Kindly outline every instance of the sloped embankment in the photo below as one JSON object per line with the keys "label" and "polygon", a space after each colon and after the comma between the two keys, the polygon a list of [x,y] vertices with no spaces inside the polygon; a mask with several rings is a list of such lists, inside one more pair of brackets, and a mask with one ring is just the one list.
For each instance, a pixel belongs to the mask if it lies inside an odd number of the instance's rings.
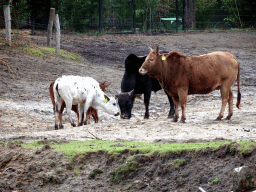
{"label": "sloped embankment", "polygon": [[[42,143],[47,144],[42,147],[36,149],[24,148],[16,143],[8,143],[8,145],[0,147],[0,190],[39,191],[51,190],[58,191],[114,191],[118,190],[137,191],[197,191],[199,187],[207,191],[232,191],[232,176],[234,168],[246,165],[253,165],[256,159],[256,154],[255,150],[251,150],[244,152],[238,151],[239,145],[235,143],[231,143],[227,145],[222,145],[217,149],[207,148],[196,151],[183,151],[176,153],[168,153],[164,155],[157,153],[149,155],[144,154],[137,150],[123,150],[117,155],[111,155],[104,151],[92,152],[77,156],[71,161],[59,151],[50,147],[46,139]],[[62,143],[56,141],[50,141],[54,144]],[[113,147],[121,146],[121,144],[117,144]]]}

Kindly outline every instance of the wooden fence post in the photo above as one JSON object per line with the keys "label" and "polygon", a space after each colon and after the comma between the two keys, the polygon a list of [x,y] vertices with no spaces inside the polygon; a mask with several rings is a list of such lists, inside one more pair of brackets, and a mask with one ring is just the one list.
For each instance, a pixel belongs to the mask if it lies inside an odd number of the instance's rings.
{"label": "wooden fence post", "polygon": [[11,46],[11,21],[10,10],[10,6],[8,5],[4,5],[3,7],[5,20],[6,36],[6,40],[9,46]]}
{"label": "wooden fence post", "polygon": [[60,29],[59,18],[58,14],[56,14],[55,19],[56,34],[56,54],[59,54],[60,52]]}
{"label": "wooden fence post", "polygon": [[54,16],[55,18],[55,8],[51,8],[50,11],[49,17],[48,28],[47,44],[48,47],[51,47],[52,30],[53,26],[53,21],[55,20]]}

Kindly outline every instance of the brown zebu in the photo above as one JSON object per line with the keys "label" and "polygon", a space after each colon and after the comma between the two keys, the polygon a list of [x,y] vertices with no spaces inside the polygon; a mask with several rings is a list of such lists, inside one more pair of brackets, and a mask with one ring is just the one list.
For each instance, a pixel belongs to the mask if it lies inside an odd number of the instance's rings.
{"label": "brown zebu", "polygon": [[237,78],[238,95],[236,107],[239,108],[241,99],[240,88],[240,69],[239,64],[235,56],[227,52],[214,52],[209,54],[198,56],[193,56],[183,55],[175,51],[172,51],[167,54],[159,54],[157,46],[157,50],[151,50],[145,61],[139,71],[143,75],[148,75],[157,79],[164,90],[173,98],[175,109],[174,122],[177,122],[179,116],[178,111],[178,104],[181,103],[182,113],[181,122],[185,122],[185,110],[187,99],[187,95],[194,94],[206,94],[220,89],[222,101],[222,106],[217,120],[221,120],[223,116],[226,104],[229,103],[229,113],[226,119],[230,119],[233,113],[233,95],[231,89],[231,87]]}
{"label": "brown zebu", "polygon": [[[99,119],[97,110],[90,106],[86,114],[87,123],[90,124],[90,116],[92,116],[96,124],[97,123]],[[64,101],[63,100],[61,107],[61,108],[59,112],[58,120],[60,125],[60,128],[63,128],[62,121],[62,114],[66,105]],[[53,105],[53,111],[55,108],[54,94],[53,89],[54,83],[53,81],[50,85],[49,90],[50,97]],[[111,84],[109,83],[103,82],[105,83],[100,83],[99,85],[102,91],[105,92],[105,88],[109,86]],[[78,121],[79,123],[79,118],[78,105],[72,105],[72,109],[77,115]],[[82,118],[82,119],[84,118],[83,113]]]}

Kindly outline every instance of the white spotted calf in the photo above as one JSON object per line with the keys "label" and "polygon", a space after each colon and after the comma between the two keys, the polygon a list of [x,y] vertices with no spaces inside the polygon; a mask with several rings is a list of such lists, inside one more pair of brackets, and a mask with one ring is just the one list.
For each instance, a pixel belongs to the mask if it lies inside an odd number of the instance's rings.
{"label": "white spotted calf", "polygon": [[112,115],[119,116],[119,109],[116,101],[114,97],[107,97],[101,89],[100,90],[99,84],[96,80],[90,77],[72,76],[62,76],[55,81],[53,89],[54,93],[55,104],[55,129],[58,130],[58,114],[63,100],[66,104],[66,107],[70,122],[72,126],[76,126],[75,125],[71,117],[71,111],[72,105],[78,104],[79,118],[78,125],[82,125],[83,120],[85,123],[85,115],[82,122],[82,113],[85,112],[85,114],[90,106],[96,109],[101,108],[106,112]]}

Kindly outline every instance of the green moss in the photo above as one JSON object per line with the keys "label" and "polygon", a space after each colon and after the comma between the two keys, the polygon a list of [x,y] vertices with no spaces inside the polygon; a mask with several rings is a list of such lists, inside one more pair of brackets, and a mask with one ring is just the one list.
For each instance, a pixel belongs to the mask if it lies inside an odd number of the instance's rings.
{"label": "green moss", "polygon": [[74,170],[74,173],[77,174],[81,172],[81,169],[78,168]]}
{"label": "green moss", "polygon": [[59,174],[63,173],[63,170],[62,169],[58,169],[57,168],[56,173]]}
{"label": "green moss", "polygon": [[90,173],[89,178],[91,179],[95,179],[98,174],[102,174],[103,172],[103,171],[99,169],[95,169]]}
{"label": "green moss", "polygon": [[55,162],[51,162],[50,165],[50,167],[55,167],[56,163],[55,165]]}
{"label": "green moss", "polygon": [[77,62],[83,60],[83,58],[77,54],[76,53],[72,53],[65,50],[60,49],[60,53],[58,54],[56,54],[56,50],[55,48],[47,47],[34,46],[30,45],[27,45],[22,49],[26,52],[35,56],[48,57],[52,56],[59,57],[63,58],[63,59],[75,61]]}
{"label": "green moss", "polygon": [[30,54],[37,56],[41,56],[45,57],[45,55],[39,48],[28,46],[27,45],[24,49],[24,51],[25,51]]}
{"label": "green moss", "polygon": [[220,178],[216,178],[211,182],[214,184],[218,184],[220,182]]}
{"label": "green moss", "polygon": [[67,171],[68,170],[72,170],[73,168],[73,164],[71,163],[67,163],[66,166]]}

